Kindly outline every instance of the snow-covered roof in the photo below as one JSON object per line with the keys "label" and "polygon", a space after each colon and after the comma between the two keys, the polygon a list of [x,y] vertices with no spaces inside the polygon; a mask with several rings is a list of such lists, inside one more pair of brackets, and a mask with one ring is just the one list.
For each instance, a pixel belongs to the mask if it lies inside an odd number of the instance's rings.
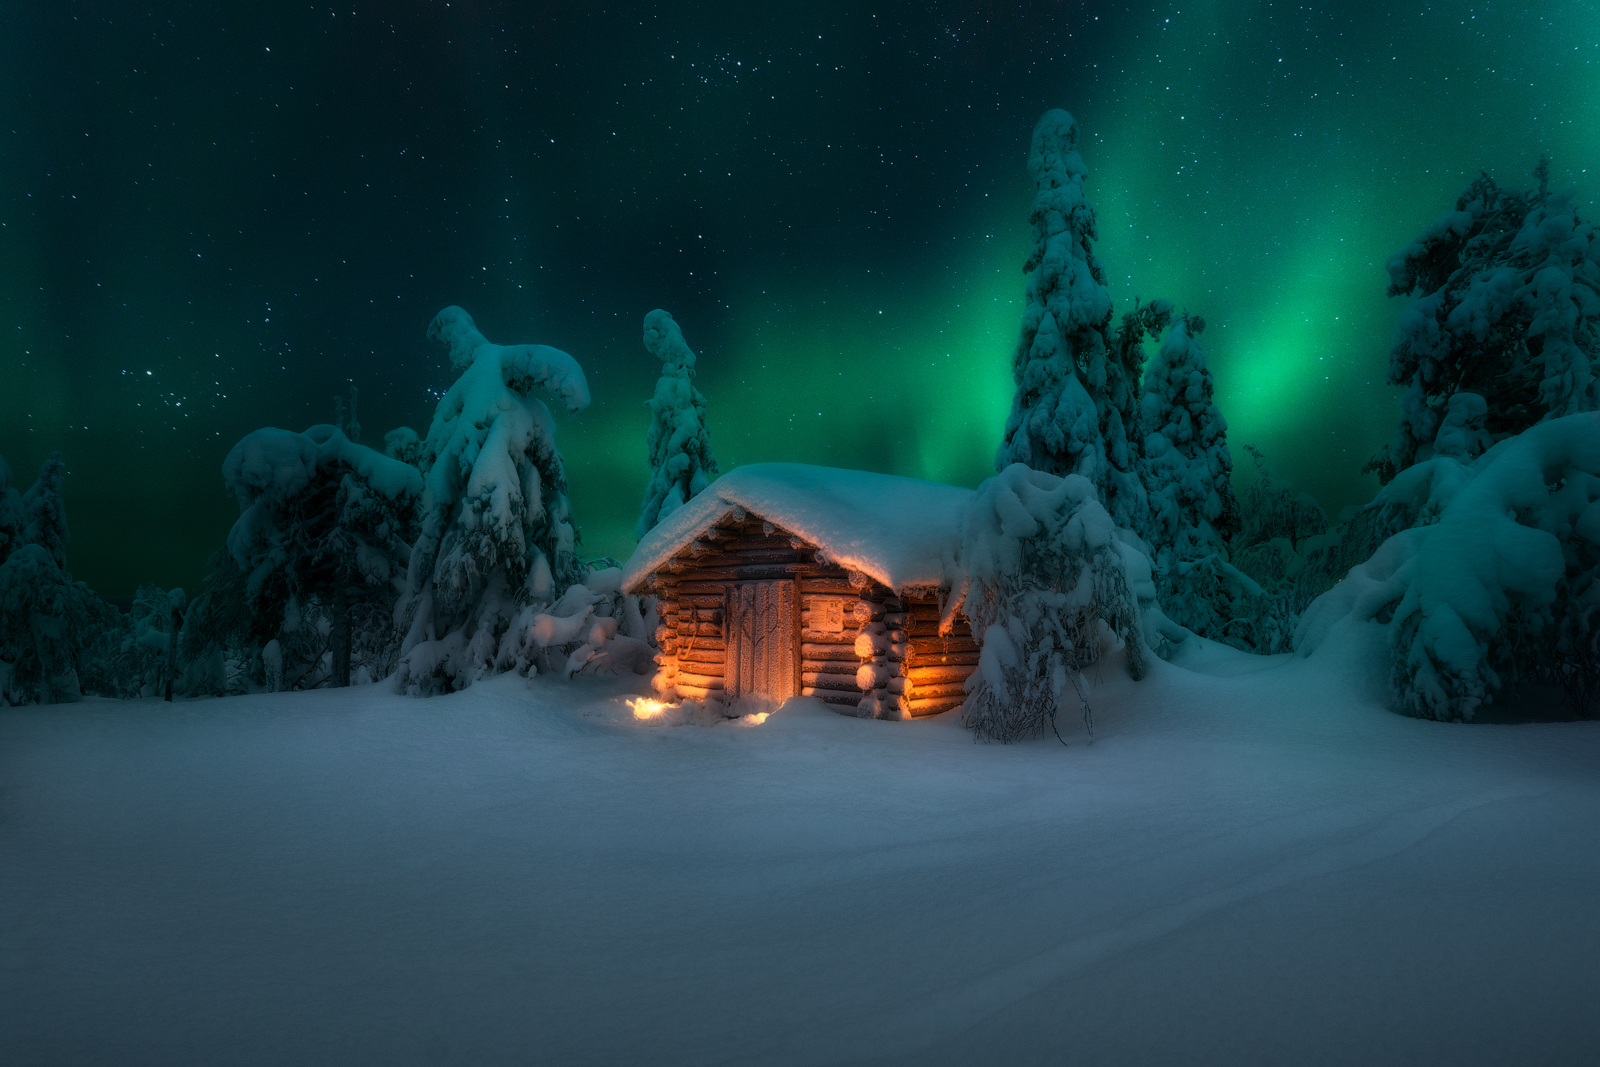
{"label": "snow-covered roof", "polygon": [[835,564],[864,573],[897,592],[908,588],[958,585],[957,557],[966,510],[975,493],[971,490],[905,477],[792,463],[760,463],[733,469],[665,518],[642,539],[625,567],[623,588],[632,591],[684,546],[740,507],[819,547]]}

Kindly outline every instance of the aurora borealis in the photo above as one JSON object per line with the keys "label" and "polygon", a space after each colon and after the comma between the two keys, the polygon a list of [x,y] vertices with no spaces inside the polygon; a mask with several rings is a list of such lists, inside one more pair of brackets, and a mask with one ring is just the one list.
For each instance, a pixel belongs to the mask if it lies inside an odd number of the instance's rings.
{"label": "aurora borealis", "polygon": [[1076,115],[1116,309],[1159,295],[1208,319],[1205,345],[1238,464],[1248,441],[1331,511],[1368,499],[1376,483],[1359,468],[1393,430],[1396,404],[1383,378],[1399,300],[1385,297],[1384,260],[1453,201],[1479,169],[1520,188],[1542,151],[1590,215],[1600,166],[1600,11],[1587,2],[1303,5],[1236,1],[1145,6],[1033,3],[649,7],[435,3],[225,7],[21,4],[0,51],[0,449],[24,489],[50,449],[67,457],[68,567],[102,593],[127,593],[144,581],[195,588],[237,511],[220,484],[222,457],[250,429],[331,421],[334,395],[359,386],[365,443],[404,423],[424,433],[449,376],[444,350],[423,335],[439,308],[462,304],[492,341],[549,343],[573,353],[588,374],[594,405],[556,428],[586,555],[627,557],[645,480],[645,409],[659,366],[639,341],[644,313],[667,308],[695,351],[721,469],[762,460],[812,461],[974,485],[990,472],[1008,404],[1028,241],[1027,139],[1040,112],[1062,106]]}

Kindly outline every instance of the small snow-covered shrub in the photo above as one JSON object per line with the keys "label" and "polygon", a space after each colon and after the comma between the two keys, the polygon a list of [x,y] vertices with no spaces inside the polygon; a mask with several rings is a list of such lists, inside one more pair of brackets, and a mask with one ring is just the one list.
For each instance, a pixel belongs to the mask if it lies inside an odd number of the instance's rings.
{"label": "small snow-covered shrub", "polygon": [[1591,412],[1543,422],[1499,443],[1469,466],[1448,455],[1418,463],[1399,473],[1368,508],[1395,516],[1411,515],[1415,524],[1398,532],[1306,612],[1295,635],[1295,649],[1302,655],[1313,653],[1341,618],[1385,624],[1392,653],[1392,683],[1399,705],[1410,714],[1433,719],[1468,720],[1504,686],[1528,677],[1565,683],[1578,701],[1592,698],[1600,596],[1600,416]]}
{"label": "small snow-covered shrub", "polygon": [[513,670],[525,675],[558,672],[569,678],[577,674],[620,673],[648,674],[654,672],[656,651],[651,642],[658,622],[653,598],[641,599],[621,593],[621,569],[612,567],[591,571],[583,583],[571,585],[553,605],[525,605],[513,620],[501,642],[497,670]]}
{"label": "small snow-covered shrub", "polygon": [[1142,676],[1144,651],[1138,604],[1129,583],[1129,556],[1149,570],[1140,552],[1126,543],[1088,480],[1076,475],[1061,477],[1014,464],[980,486],[964,526],[960,561],[968,583],[962,605],[981,644],[980,664],[967,683],[966,723],[980,739],[1008,742],[1035,736],[1055,727],[1058,713],[1070,705],[1081,712],[1086,727],[1093,728],[1081,670],[1097,660],[1105,643],[1119,638],[1126,644],[1130,674]]}
{"label": "small snow-covered shrub", "polygon": [[384,455],[422,470],[423,443],[413,429],[407,425],[386,432]]}

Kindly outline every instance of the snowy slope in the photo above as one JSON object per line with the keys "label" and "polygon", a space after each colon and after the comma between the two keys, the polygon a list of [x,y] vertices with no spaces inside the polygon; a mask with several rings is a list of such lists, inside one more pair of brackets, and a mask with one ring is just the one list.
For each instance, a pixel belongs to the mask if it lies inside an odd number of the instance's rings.
{"label": "snowy slope", "polygon": [[1139,684],[1108,660],[1097,671],[1098,740],[982,747],[949,716],[904,724],[845,718],[798,699],[760,726],[644,727],[621,704],[635,680],[495,678],[454,696],[408,701],[378,687],[176,704],[110,702],[0,710],[0,1064],[144,1064],[1513,1064],[1585,1062],[1598,1040],[1600,724],[1448,725],[1393,716],[1347,679],[1371,674],[1370,650],[1347,638],[1307,660],[1215,652],[1200,674],[1162,662]]}

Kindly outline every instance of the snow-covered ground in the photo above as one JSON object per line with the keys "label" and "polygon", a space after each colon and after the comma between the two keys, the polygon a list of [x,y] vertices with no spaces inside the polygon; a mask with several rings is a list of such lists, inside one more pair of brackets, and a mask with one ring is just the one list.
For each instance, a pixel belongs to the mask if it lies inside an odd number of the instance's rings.
{"label": "snow-covered ground", "polygon": [[1402,718],[1379,707],[1349,641],[1309,661],[1221,655],[1130,683],[1108,662],[1099,670],[1095,743],[977,746],[952,717],[909,724],[844,718],[800,698],[758,726],[638,725],[622,702],[643,679],[491,680],[456,696],[412,700],[369,688],[180,703],[89,701],[73,706],[0,710],[0,1063],[21,1065],[610,1064],[1579,1064],[1600,1046],[1600,724],[1452,725]]}

